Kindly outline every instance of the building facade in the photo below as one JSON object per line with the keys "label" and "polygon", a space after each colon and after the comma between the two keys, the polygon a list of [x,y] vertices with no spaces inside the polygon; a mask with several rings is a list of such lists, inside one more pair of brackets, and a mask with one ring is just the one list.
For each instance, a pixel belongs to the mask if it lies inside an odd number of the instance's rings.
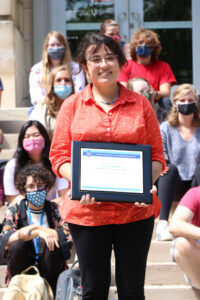
{"label": "building facade", "polygon": [[154,30],[159,34],[163,48],[160,58],[168,62],[172,68],[179,84],[185,82],[189,82],[194,84],[196,88],[200,91],[200,61],[199,57],[200,41],[200,0],[178,0],[174,1],[168,0],[68,0],[0,0],[0,31],[1,35],[0,52],[0,77],[2,78],[4,89],[2,100],[2,107],[17,107],[30,105],[29,94],[28,79],[31,66],[41,59],[42,50],[44,38],[49,31],[56,30],[64,33],[69,40],[73,55],[75,54],[77,47],[85,33],[89,31],[99,31],[100,25],[103,20],[109,18],[115,19],[120,25],[122,40],[126,42],[130,40],[132,33],[138,28],[142,27]]}

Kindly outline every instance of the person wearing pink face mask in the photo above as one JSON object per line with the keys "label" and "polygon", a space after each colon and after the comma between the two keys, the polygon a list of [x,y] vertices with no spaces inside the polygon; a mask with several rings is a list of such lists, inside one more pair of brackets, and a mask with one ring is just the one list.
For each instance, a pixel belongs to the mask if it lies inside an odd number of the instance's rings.
{"label": "person wearing pink face mask", "polygon": [[115,20],[111,19],[106,19],[101,23],[100,32],[102,34],[104,34],[110,37],[119,43],[123,50],[125,56],[127,60],[130,59],[131,59],[129,49],[129,43],[124,43],[126,42],[121,41],[120,28],[120,26]]}
{"label": "person wearing pink face mask", "polygon": [[[36,164],[40,163],[49,170],[53,174],[51,167],[51,164],[49,160],[50,140],[47,132],[45,128],[39,121],[33,120],[28,120],[22,127],[19,134],[18,141],[18,145],[15,153],[13,158],[7,164],[5,168],[3,182],[4,180],[4,188],[6,199],[9,203],[16,203],[24,197],[20,193],[15,186],[15,179],[20,170],[24,167],[29,164]],[[52,188],[48,191],[46,199],[50,201],[52,200],[56,202],[63,202],[65,194],[69,185],[69,183],[64,179],[59,178],[54,175],[54,184]]]}

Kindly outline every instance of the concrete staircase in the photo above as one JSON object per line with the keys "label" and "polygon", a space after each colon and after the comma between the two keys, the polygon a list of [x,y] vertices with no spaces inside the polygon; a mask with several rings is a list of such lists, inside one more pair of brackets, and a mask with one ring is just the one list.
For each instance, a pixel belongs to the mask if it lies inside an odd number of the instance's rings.
{"label": "concrete staircase", "polygon": [[[200,292],[190,287],[185,281],[182,272],[176,264],[171,261],[169,253],[171,242],[157,242],[155,239],[155,233],[157,222],[156,220],[155,228],[148,258],[145,287],[146,300],[195,300],[200,299]],[[0,159],[10,159],[13,155],[17,145],[18,133],[22,125],[27,119],[27,108],[16,108],[14,109],[0,109],[0,127],[4,132],[4,137],[3,150],[0,154]],[[112,277],[109,298],[117,299],[117,293],[115,284],[114,273],[115,261],[114,263],[114,255],[112,258]],[[5,289],[5,285],[4,283],[6,266],[0,265],[0,300],[1,300]],[[2,221],[5,211],[5,206],[0,209],[0,221]]]}
{"label": "concrete staircase", "polygon": [[[146,275],[145,288],[145,295],[147,300],[195,300],[200,299],[200,291],[194,289],[187,284],[184,278],[183,273],[177,265],[171,261],[170,254],[170,250],[171,242],[166,241],[164,242],[159,242],[155,240],[155,229],[154,232],[154,236],[152,240],[148,258]],[[112,278],[110,291],[109,298],[117,299],[117,293],[115,285],[114,274],[114,259],[113,257],[112,270]]]}
{"label": "concrete staircase", "polygon": [[22,108],[15,108],[11,109],[1,108],[0,111],[0,129],[2,129],[4,133],[4,136],[3,149],[0,153],[0,160],[3,159],[8,159],[12,158],[15,150],[17,146],[18,134],[21,128],[25,121],[27,121],[28,115],[28,108],[24,107]]}
{"label": "concrete staircase", "polygon": [[[146,276],[145,289],[145,295],[147,300],[195,300],[200,299],[200,291],[192,288],[186,283],[182,272],[179,268],[175,263],[171,262],[169,251],[171,242],[158,242],[153,238],[151,245],[149,254],[148,259]],[[117,293],[114,276],[115,271],[114,254],[112,257],[112,266],[111,270],[112,274],[111,279],[111,284],[109,296],[109,299],[117,299]],[[6,266],[0,266],[0,300],[2,299],[3,294],[5,290],[5,286],[4,282]],[[0,211],[0,220],[3,216],[1,209]]]}

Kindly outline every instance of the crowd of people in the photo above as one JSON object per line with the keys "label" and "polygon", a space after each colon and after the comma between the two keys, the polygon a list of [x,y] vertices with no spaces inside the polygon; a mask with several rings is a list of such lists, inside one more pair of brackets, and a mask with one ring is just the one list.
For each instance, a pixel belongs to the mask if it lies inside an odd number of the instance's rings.
{"label": "crowd of people", "polygon": [[[61,33],[54,31],[48,33],[43,44],[42,60],[31,68],[29,80],[31,105],[26,121],[19,132],[17,148],[12,159],[7,162],[5,168],[0,166],[0,207],[7,203],[7,210],[1,227],[0,244],[0,255],[7,259],[7,283],[16,274],[20,273],[29,266],[36,264],[42,276],[47,279],[55,293],[58,276],[66,268],[73,242],[79,262],[83,292],[82,299],[108,299],[110,280],[110,263],[112,250],[115,254],[116,272],[116,282],[119,299],[145,299],[144,290],[146,263],[154,226],[154,219],[159,217],[156,235],[157,241],[172,240],[171,255],[183,271],[187,282],[196,288],[200,288],[199,265],[198,259],[200,244],[199,226],[200,178],[200,110],[197,89],[190,83],[181,84],[175,89],[171,100],[171,87],[178,82],[169,64],[158,59],[162,48],[158,35],[151,29],[138,29],[133,33],[130,43],[124,43],[121,39],[119,23],[109,18],[101,24],[100,33],[86,34],[79,46],[75,62],[72,58],[68,41]],[[104,201],[99,203],[88,191],[78,200],[70,198],[71,176],[71,149],[72,141],[85,141],[130,144],[151,145],[152,186],[149,191],[152,196],[152,204],[136,201],[128,203]],[[168,220],[173,200],[179,203],[169,225]],[[3,132],[0,130],[0,152],[3,144]],[[0,80],[0,102],[3,88]]]}

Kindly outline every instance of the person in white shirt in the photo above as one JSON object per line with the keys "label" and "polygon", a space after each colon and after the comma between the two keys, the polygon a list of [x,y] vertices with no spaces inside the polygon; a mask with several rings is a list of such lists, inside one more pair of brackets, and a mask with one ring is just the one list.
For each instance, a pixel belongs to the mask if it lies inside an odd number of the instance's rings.
{"label": "person in white shirt", "polygon": [[55,125],[57,116],[61,106],[66,98],[67,98],[74,93],[74,86],[72,78],[66,66],[62,65],[57,67],[51,72],[47,85],[47,94],[45,98],[44,103],[38,103],[34,108],[30,115],[29,120],[37,120],[42,123],[45,127],[49,135],[50,140],[52,139]]}
{"label": "person in white shirt", "polygon": [[48,191],[46,199],[50,201],[52,200],[56,202],[62,202],[63,200],[69,185],[68,181],[62,178],[59,178],[55,176],[51,168],[51,164],[49,159],[50,141],[47,131],[41,123],[35,120],[28,120],[22,127],[19,134],[18,143],[14,158],[9,161],[8,162],[5,168],[3,182],[4,180],[4,192],[6,196],[6,200],[10,203],[15,203],[19,200],[23,198],[19,190],[15,186],[15,179],[20,170],[24,167],[29,164],[36,164],[40,163],[44,166],[53,174],[54,178],[54,184],[50,190]]}
{"label": "person in white shirt", "polygon": [[29,79],[29,85],[31,101],[32,105],[43,102],[46,95],[46,86],[50,72],[56,67],[62,65],[66,65],[71,74],[75,88],[75,92],[82,90],[85,86],[85,76],[84,72],[81,68],[78,63],[72,61],[70,49],[66,38],[59,32],[55,31],[50,31],[45,38],[42,55],[42,60],[31,68]]}

